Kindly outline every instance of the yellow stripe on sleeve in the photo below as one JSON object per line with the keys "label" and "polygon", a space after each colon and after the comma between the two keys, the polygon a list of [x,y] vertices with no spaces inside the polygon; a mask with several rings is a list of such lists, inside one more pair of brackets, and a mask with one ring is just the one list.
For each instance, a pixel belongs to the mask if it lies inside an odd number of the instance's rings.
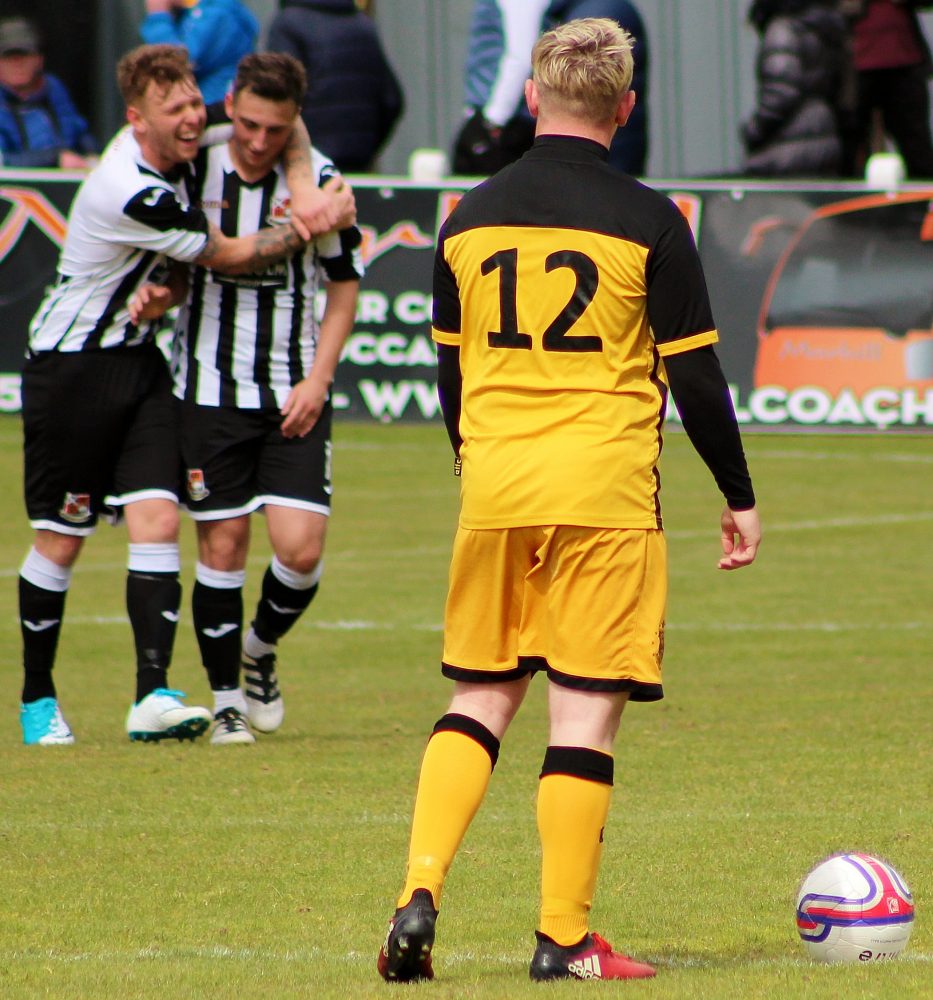
{"label": "yellow stripe on sleeve", "polygon": [[717,329],[696,334],[692,336],[656,345],[659,353],[663,357],[674,355],[705,346],[717,343],[719,339]]}
{"label": "yellow stripe on sleeve", "polygon": [[443,331],[432,327],[432,337],[435,342],[450,346],[459,347],[461,342],[461,334],[458,332]]}

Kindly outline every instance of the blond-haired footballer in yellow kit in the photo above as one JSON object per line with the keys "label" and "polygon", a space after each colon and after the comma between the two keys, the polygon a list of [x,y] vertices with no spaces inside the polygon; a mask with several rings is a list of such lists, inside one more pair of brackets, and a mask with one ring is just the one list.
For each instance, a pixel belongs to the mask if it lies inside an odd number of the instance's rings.
{"label": "blond-haired footballer in yellow kit", "polygon": [[442,410],[462,471],[461,514],[451,563],[442,670],[456,685],[448,711],[438,722],[425,751],[413,817],[407,876],[377,964],[384,979],[402,981],[433,978],[431,955],[444,880],[468,825],[484,797],[503,737],[537,671],[548,676],[549,734],[536,805],[542,853],[541,905],[530,973],[534,980],[653,977],[654,968],[618,953],[588,927],[613,779],[612,746],[626,701],[654,701],[663,697],[661,670],[667,577],[657,471],[668,390],[673,393],[690,440],[708,465],[728,503],[721,516],[722,570],[751,564],[761,536],[755,499],[726,383],[712,346],[718,339],[697,251],[685,220],[667,198],[607,166],[607,149],[616,127],[624,126],[633,107],[631,37],[609,19],[582,19],[545,33],[536,44],[525,98],[537,122],[535,145],[524,157],[466,195],[441,231],[435,260],[434,319]]}

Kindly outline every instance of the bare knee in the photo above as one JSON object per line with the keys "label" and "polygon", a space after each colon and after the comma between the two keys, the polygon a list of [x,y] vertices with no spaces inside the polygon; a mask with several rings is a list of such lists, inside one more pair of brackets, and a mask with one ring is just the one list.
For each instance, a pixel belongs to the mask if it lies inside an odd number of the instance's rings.
{"label": "bare knee", "polygon": [[155,515],[150,522],[150,529],[155,541],[169,542],[177,540],[179,529],[179,519],[177,507],[166,507]]}
{"label": "bare knee", "polygon": [[198,544],[198,555],[200,562],[211,569],[227,572],[240,570],[245,567],[249,544],[249,521],[247,517],[219,521],[199,522],[197,526]]}
{"label": "bare knee", "polygon": [[140,501],[127,505],[124,512],[129,538],[132,543],[169,543],[176,542],[178,538],[179,522],[178,506],[170,500],[155,499]]}
{"label": "bare knee", "polygon": [[277,548],[275,554],[281,564],[294,573],[304,575],[309,575],[317,569],[323,556],[323,543],[316,539],[302,546]]}
{"label": "bare knee", "polygon": [[549,710],[550,732],[549,741],[552,745],[567,746],[581,746],[606,752],[611,752],[628,696],[627,692],[600,692],[570,689],[551,683],[549,687]]}
{"label": "bare knee", "polygon": [[271,505],[265,510],[270,541],[277,560],[289,571],[304,576],[312,573],[318,568],[323,556],[327,525],[327,517],[317,513]]}
{"label": "bare knee", "polygon": [[69,568],[75,563],[83,546],[84,537],[46,530],[38,530],[35,535],[34,546],[37,553],[60,567]]}
{"label": "bare knee", "polygon": [[526,676],[513,681],[476,684],[472,683],[458,682],[448,710],[449,713],[465,715],[481,723],[498,739],[502,738],[522,703],[530,682],[530,676]]}

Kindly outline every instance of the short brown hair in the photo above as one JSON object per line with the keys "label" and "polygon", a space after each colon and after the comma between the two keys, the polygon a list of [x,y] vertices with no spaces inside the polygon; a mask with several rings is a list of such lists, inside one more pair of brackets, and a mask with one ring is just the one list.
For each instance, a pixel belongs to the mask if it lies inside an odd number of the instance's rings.
{"label": "short brown hair", "polygon": [[306,74],[303,65],[291,55],[279,52],[251,53],[243,57],[238,65],[233,84],[234,96],[246,88],[259,97],[274,101],[292,101],[300,108],[303,102],[306,90]]}
{"label": "short brown hair", "polygon": [[177,83],[188,82],[196,86],[194,74],[187,51],[184,47],[167,44],[141,45],[126,54],[119,60],[117,67],[117,83],[125,104],[130,105],[142,98],[151,82],[161,89],[167,89]]}
{"label": "short brown hair", "polygon": [[613,117],[620,101],[631,87],[633,72],[633,37],[610,18],[584,18],[566,22],[541,35],[532,51],[532,74],[542,100],[566,112],[595,121],[605,121]]}

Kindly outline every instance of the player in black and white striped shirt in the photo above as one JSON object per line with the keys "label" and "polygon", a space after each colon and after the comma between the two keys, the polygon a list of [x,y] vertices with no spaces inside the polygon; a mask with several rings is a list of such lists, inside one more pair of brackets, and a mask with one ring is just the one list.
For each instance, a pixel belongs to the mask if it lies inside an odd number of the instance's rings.
{"label": "player in black and white striped shirt", "polygon": [[[126,722],[131,739],[188,738],[204,731],[211,717],[205,709],[187,707],[166,685],[180,597],[177,531],[177,437],[170,379],[149,324],[130,319],[129,300],[144,282],[157,280],[168,258],[208,263],[218,271],[249,271],[304,244],[292,227],[278,226],[235,241],[222,236],[199,209],[189,207],[182,183],[183,167],[196,156],[205,123],[204,106],[183,48],[145,45],[125,56],[117,70],[130,128],[119,136],[81,187],[72,207],[57,277],[32,323],[23,381],[26,506],[36,537],[20,573],[19,589],[24,655],[21,721],[26,744],[68,744],[74,740],[58,706],[52,671],[72,567],[101,514],[111,509],[125,515],[129,537],[127,605],[137,651],[136,697]],[[326,216],[345,207],[328,205]]]}
{"label": "player in black and white striped shirt", "polygon": [[[318,588],[330,501],[331,410],[329,392],[343,345],[353,326],[361,265],[359,229],[352,225],[319,238],[281,263],[231,278],[206,267],[195,268],[188,300],[179,319],[173,362],[176,395],[181,401],[182,450],[187,476],[187,507],[198,526],[198,563],[192,601],[194,625],[215,700],[214,743],[253,742],[246,716],[255,729],[269,733],[281,724],[284,708],[275,673],[275,645],[309,605]],[[229,236],[252,232],[262,225],[288,223],[291,199],[279,161],[284,142],[300,113],[305,86],[304,67],[289,55],[269,53],[243,58],[225,107],[234,127],[229,144],[205,149],[196,164],[198,205]],[[242,643],[247,695],[239,689],[244,585],[251,512],[264,510],[274,555],[266,571],[253,624]],[[337,174],[333,164],[313,149],[313,171],[321,184]],[[314,313],[323,288],[324,307],[320,322]]]}

